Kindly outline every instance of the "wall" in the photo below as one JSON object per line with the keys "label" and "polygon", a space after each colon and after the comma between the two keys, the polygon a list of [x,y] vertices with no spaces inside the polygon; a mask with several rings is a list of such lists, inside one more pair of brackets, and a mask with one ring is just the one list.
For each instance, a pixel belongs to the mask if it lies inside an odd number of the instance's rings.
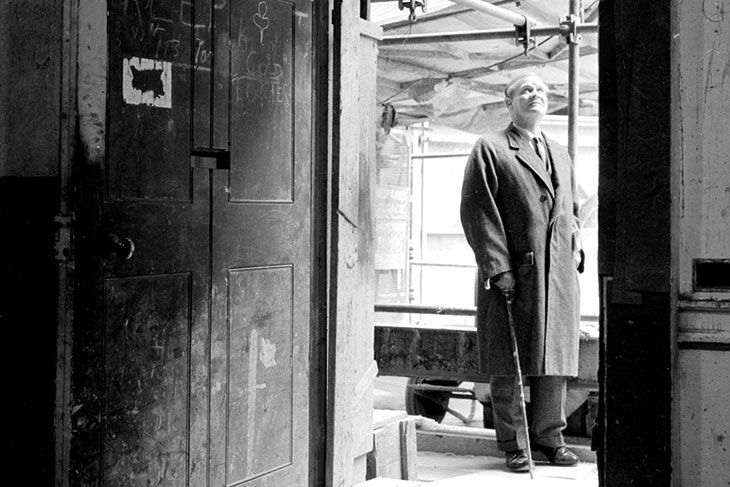
{"label": "wall", "polygon": [[[728,115],[730,108],[730,0],[692,2],[674,0],[673,5],[672,44],[672,109],[673,191],[675,204],[673,214],[675,291],[677,302],[677,354],[675,383],[676,407],[675,444],[676,448],[675,485],[726,485],[730,468],[730,408],[730,319],[730,176],[730,138],[728,134]],[[709,265],[720,265],[709,283],[694,271],[698,260],[712,260]]]}
{"label": "wall", "polygon": [[13,0],[1,2],[0,7],[0,83],[4,88],[0,100],[0,177],[45,177],[57,175],[58,167],[59,100],[61,59],[61,16],[62,0]]}
{"label": "wall", "polygon": [[58,211],[59,187],[57,175],[59,154],[62,18],[63,1],[59,0],[9,0],[0,2],[0,172],[0,228],[4,237],[0,240],[0,327],[4,332],[5,349],[3,357],[4,412],[11,419],[5,430],[6,462],[19,472],[33,472],[33,484],[51,486],[54,476],[54,421],[57,276],[54,258],[54,217]]}

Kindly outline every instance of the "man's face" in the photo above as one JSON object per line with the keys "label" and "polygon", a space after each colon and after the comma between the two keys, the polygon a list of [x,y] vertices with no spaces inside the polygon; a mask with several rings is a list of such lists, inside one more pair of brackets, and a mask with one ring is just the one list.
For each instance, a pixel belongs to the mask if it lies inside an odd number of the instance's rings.
{"label": "man's face", "polygon": [[548,90],[546,86],[540,78],[536,76],[528,76],[516,82],[516,83],[511,89],[505,101],[513,121],[519,125],[526,125],[526,122],[534,122],[539,120],[546,114],[548,106],[547,94]]}

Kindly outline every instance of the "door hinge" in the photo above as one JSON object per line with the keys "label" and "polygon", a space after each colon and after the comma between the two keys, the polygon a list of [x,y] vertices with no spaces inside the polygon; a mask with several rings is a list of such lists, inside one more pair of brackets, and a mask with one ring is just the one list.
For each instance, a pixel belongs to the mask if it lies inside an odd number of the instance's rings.
{"label": "door hinge", "polygon": [[73,256],[73,240],[74,214],[70,212],[70,214],[58,215],[54,217],[54,223],[56,227],[55,236],[55,260],[62,262],[66,262],[72,260]]}

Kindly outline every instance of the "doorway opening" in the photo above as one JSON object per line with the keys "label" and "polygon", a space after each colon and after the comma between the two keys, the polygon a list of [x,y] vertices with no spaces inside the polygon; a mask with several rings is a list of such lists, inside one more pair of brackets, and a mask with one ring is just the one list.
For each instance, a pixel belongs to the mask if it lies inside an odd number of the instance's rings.
{"label": "doorway opening", "polygon": [[[572,150],[578,186],[583,245],[587,257],[585,272],[579,276],[581,292],[580,376],[570,382],[566,411],[569,422],[564,434],[591,472],[575,474],[590,485],[598,485],[596,454],[591,448],[591,435],[598,404],[599,297],[597,208],[598,204],[598,2],[581,6],[576,25],[583,29],[579,46],[580,59],[575,78],[579,93],[577,106],[571,104],[569,36],[559,33],[535,35],[533,43],[520,44],[519,29],[504,33],[505,21],[459,2],[429,2],[428,13],[397,8],[401,2],[372,2],[369,19],[384,28],[378,59],[378,103],[382,110],[382,122],[377,141],[378,154],[376,184],[376,292],[375,356],[379,366],[374,409],[401,409],[422,419],[418,433],[421,480],[440,480],[432,467],[439,454],[501,458],[492,468],[475,461],[453,475],[505,468],[501,453],[495,449],[488,384],[476,372],[475,318],[475,264],[459,220],[460,189],[467,157],[480,133],[505,128],[510,119],[504,105],[503,85],[516,74],[535,71],[550,87],[550,109],[541,126],[546,135]],[[501,1],[502,8],[535,19],[540,26],[566,27],[572,2],[539,1],[524,5]]]}

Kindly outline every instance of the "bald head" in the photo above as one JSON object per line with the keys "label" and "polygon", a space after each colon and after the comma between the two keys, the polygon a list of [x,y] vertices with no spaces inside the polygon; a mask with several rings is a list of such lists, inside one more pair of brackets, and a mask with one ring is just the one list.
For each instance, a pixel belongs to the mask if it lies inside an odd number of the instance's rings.
{"label": "bald head", "polygon": [[513,122],[520,127],[524,128],[534,133],[539,129],[540,122],[543,116],[547,113],[548,105],[547,88],[541,78],[534,73],[525,73],[517,76],[510,81],[505,88],[505,103]]}
{"label": "bald head", "polygon": [[506,98],[511,98],[512,96],[511,94],[514,88],[518,85],[520,81],[524,80],[526,78],[533,77],[538,79],[542,82],[541,78],[537,74],[533,72],[528,72],[517,75],[509,81],[505,87],[504,92]]}

